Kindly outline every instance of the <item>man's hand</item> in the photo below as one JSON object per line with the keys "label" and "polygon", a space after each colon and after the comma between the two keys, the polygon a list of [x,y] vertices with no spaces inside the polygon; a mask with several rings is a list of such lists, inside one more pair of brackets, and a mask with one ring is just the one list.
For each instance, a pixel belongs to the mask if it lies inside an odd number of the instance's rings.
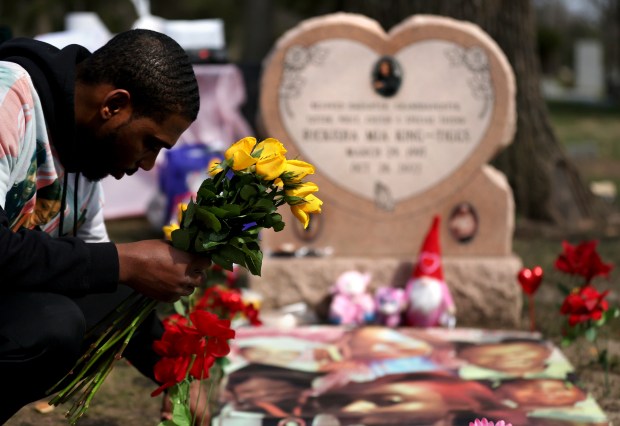
{"label": "man's hand", "polygon": [[210,267],[211,262],[208,258],[188,253],[174,248],[167,242],[163,240],[147,240],[131,243],[117,244],[119,259],[119,274],[120,282],[151,298],[166,302],[173,302],[184,296],[190,295],[203,281],[205,276],[205,270]]}

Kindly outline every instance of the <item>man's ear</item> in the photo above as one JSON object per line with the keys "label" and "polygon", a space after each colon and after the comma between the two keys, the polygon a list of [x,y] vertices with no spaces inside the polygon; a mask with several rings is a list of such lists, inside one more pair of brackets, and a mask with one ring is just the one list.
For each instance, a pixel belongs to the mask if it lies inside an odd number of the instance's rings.
{"label": "man's ear", "polygon": [[125,112],[131,114],[131,97],[129,92],[124,89],[115,89],[110,91],[105,95],[100,111],[101,117],[105,120],[109,119],[118,114]]}

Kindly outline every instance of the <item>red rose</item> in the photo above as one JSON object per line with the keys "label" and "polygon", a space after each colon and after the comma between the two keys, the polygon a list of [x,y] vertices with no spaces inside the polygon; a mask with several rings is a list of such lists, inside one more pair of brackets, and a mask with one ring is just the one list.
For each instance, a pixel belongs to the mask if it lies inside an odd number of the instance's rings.
{"label": "red rose", "polygon": [[565,299],[560,309],[561,313],[569,317],[568,321],[570,326],[575,326],[576,324],[590,320],[599,320],[602,316],[603,312],[607,311],[609,306],[607,301],[604,299],[609,292],[609,289],[601,293],[591,286],[587,285],[574,292],[570,293]]}
{"label": "red rose", "polygon": [[165,329],[161,339],[157,341],[153,342],[153,348],[156,353],[163,357],[190,356],[198,351],[200,347],[200,342],[201,336],[197,333],[195,329],[180,325]]}
{"label": "red rose", "polygon": [[191,361],[191,357],[176,357],[174,358],[162,358],[154,365],[154,375],[156,380],[163,384],[150,394],[153,397],[159,395],[162,391],[179,383],[185,379]]}
{"label": "red rose", "polygon": [[259,310],[255,308],[254,304],[253,303],[249,303],[245,306],[244,310],[244,314],[249,321],[251,325],[256,326],[261,326],[262,322],[259,318]]}
{"label": "red rose", "polygon": [[574,246],[563,240],[562,244],[564,250],[555,261],[555,268],[569,274],[583,276],[588,284],[593,277],[600,275],[608,277],[613,265],[603,263],[599,255],[596,251],[597,241],[593,241],[583,242]]}

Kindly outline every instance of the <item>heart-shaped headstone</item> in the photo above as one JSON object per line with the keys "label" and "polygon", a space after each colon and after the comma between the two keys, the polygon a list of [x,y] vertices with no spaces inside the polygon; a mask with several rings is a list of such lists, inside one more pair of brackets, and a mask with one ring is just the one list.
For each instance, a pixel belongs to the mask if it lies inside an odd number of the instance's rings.
{"label": "heart-shaped headstone", "polygon": [[268,135],[283,140],[290,152],[317,166],[317,179],[323,194],[328,191],[341,201],[360,201],[372,203],[385,211],[390,211],[409,203],[410,210],[420,208],[432,198],[440,197],[459,186],[510,141],[514,127],[514,76],[502,52],[486,34],[474,25],[436,16],[413,16],[386,34],[376,21],[362,16],[342,13],[309,20],[280,39],[264,68],[261,92],[261,115]]}
{"label": "heart-shaped headstone", "polygon": [[536,266],[533,268],[524,268],[519,271],[518,276],[518,280],[524,292],[529,295],[533,295],[537,290],[542,282],[543,276],[543,270],[540,266]]}

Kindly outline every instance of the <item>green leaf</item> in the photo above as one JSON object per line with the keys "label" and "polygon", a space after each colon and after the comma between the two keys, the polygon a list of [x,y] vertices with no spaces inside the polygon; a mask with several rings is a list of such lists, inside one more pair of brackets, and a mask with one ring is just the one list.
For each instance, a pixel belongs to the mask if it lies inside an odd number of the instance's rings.
{"label": "green leaf", "polygon": [[255,245],[254,243],[242,246],[241,248],[245,255],[245,263],[247,268],[253,275],[260,276],[262,267],[263,253],[258,249],[254,249],[249,246]]}
{"label": "green leaf", "polygon": [[232,216],[239,216],[241,213],[241,208],[239,205],[231,204],[225,204],[221,206],[222,209],[227,211],[230,212]]}
{"label": "green leaf", "polygon": [[301,204],[306,202],[304,198],[296,196],[285,196],[285,201],[290,205],[294,205]]}
{"label": "green leaf", "polygon": [[206,187],[202,187],[198,190],[197,194],[200,198],[205,199],[211,199],[216,197],[216,194]]}
{"label": "green leaf", "polygon": [[192,222],[197,204],[192,201],[188,202],[187,208],[184,212],[182,218],[181,228],[189,228]]}
{"label": "green leaf", "polygon": [[217,217],[206,208],[198,207],[195,213],[196,217],[208,228],[218,231],[221,229],[221,224]]}
{"label": "green leaf", "polygon": [[191,242],[191,238],[189,230],[185,229],[177,229],[171,233],[172,243],[174,247],[181,250],[188,251]]}
{"label": "green leaf", "polygon": [[251,207],[254,211],[258,210],[259,211],[263,211],[271,213],[271,212],[275,211],[275,207],[272,200],[261,198]]}
{"label": "green leaf", "polygon": [[173,305],[176,313],[182,316],[184,316],[186,315],[186,311],[184,302],[181,300],[176,300]]}
{"label": "green leaf", "polygon": [[238,213],[236,214],[232,211],[218,207],[212,206],[208,207],[208,209],[211,213],[212,213],[218,218],[224,219],[238,216]]}
{"label": "green leaf", "polygon": [[564,284],[562,283],[558,283],[557,286],[560,291],[566,296],[571,293],[572,289],[568,287]]}
{"label": "green leaf", "polygon": [[283,230],[285,226],[285,222],[281,221],[274,223],[273,228],[275,232],[279,232]]}
{"label": "green leaf", "polygon": [[233,262],[242,265],[246,262],[245,261],[244,252],[240,249],[230,244],[227,244],[220,248],[219,253],[220,254]]}
{"label": "green leaf", "polygon": [[247,222],[257,222],[262,220],[264,216],[269,213],[264,213],[260,212],[262,213],[252,213],[241,216],[239,217],[247,220]]}
{"label": "green leaf", "polygon": [[220,266],[224,269],[229,271],[233,271],[233,263],[228,259],[222,256],[216,252],[213,252],[210,254],[212,262]]}
{"label": "green leaf", "polygon": [[563,337],[561,341],[561,346],[566,347],[572,344],[574,340],[568,337]]}
{"label": "green leaf", "polygon": [[169,389],[168,397],[173,405],[172,415],[172,419],[161,422],[158,426],[191,426],[192,416],[188,403],[189,387],[189,380],[185,380],[170,388]]}
{"label": "green leaf", "polygon": [[246,185],[241,188],[240,195],[240,197],[245,201],[247,201],[258,194],[258,190],[252,185]]}
{"label": "green leaf", "polygon": [[211,251],[217,247],[225,244],[225,242],[221,241],[207,241],[203,240],[199,242],[198,238],[196,241],[195,248],[197,252],[206,252]]}
{"label": "green leaf", "polygon": [[584,334],[585,337],[588,341],[593,342],[596,340],[597,334],[597,329],[593,327],[591,327],[587,329]]}

